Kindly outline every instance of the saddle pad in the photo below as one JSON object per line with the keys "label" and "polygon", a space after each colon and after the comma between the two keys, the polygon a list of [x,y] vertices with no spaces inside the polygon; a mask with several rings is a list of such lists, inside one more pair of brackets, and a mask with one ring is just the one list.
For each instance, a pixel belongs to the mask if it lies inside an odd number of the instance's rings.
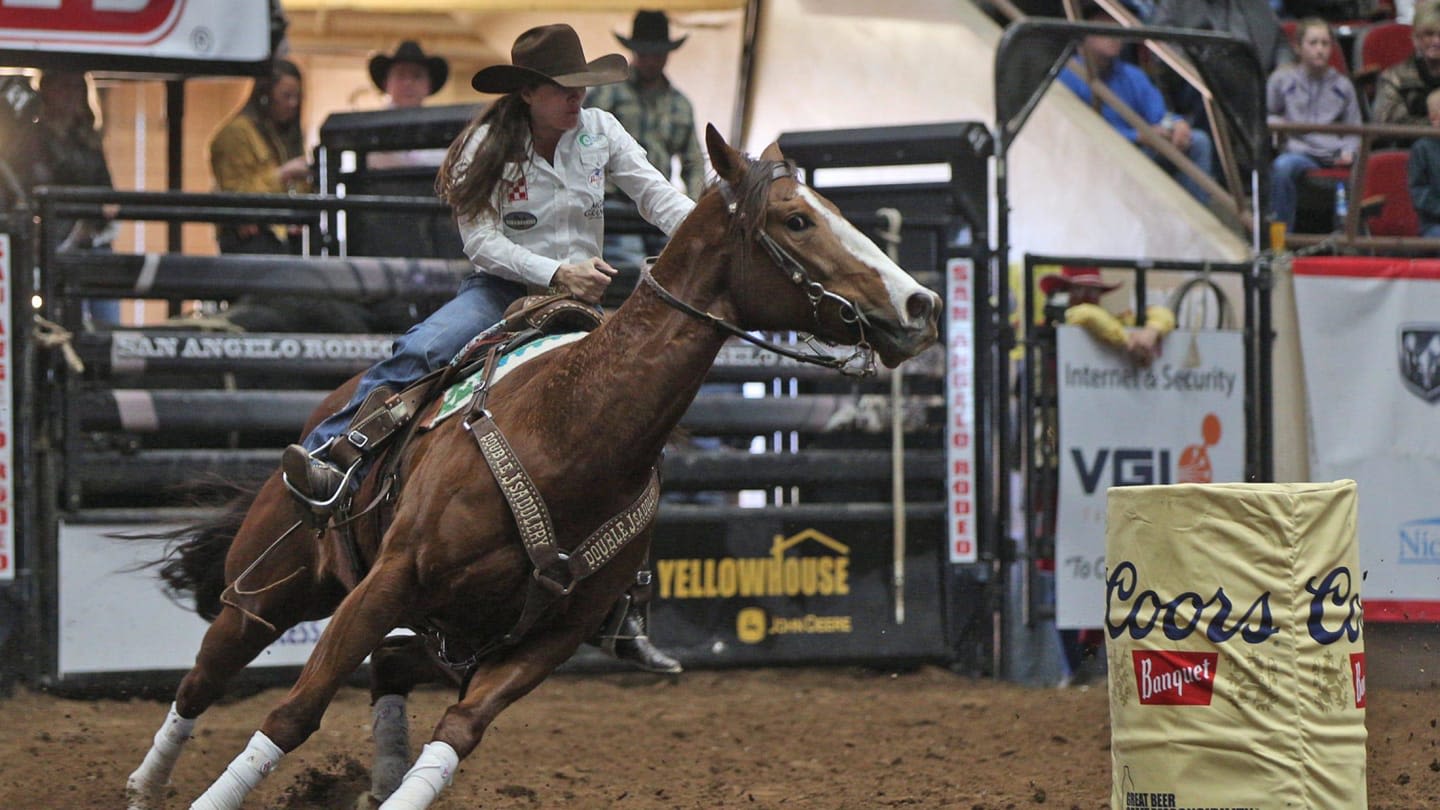
{"label": "saddle pad", "polygon": [[[586,336],[586,332],[572,332],[540,337],[502,356],[498,361],[490,383],[491,386],[500,381],[505,375],[525,362],[560,347],[574,342]],[[444,392],[434,417],[424,424],[424,429],[432,429],[453,414],[466,408],[483,381],[484,368],[455,383]]]}

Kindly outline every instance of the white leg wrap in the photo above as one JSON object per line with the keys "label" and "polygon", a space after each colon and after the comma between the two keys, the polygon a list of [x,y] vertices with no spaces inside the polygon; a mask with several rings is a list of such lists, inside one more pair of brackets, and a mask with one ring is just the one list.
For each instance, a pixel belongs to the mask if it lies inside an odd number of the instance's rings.
{"label": "white leg wrap", "polygon": [[263,732],[257,731],[252,737],[245,750],[228,766],[226,770],[197,801],[191,805],[191,810],[240,810],[245,797],[272,770],[284,754]]}
{"label": "white leg wrap", "polygon": [[459,757],[452,747],[442,741],[434,741],[427,744],[413,766],[406,774],[400,786],[381,806],[380,810],[422,810],[429,807],[445,787],[450,784],[459,762]]}
{"label": "white leg wrap", "polygon": [[126,794],[129,810],[149,810],[160,803],[162,789],[167,783],[184,745],[191,737],[196,720],[180,717],[173,701],[165,720],[155,734],[152,745],[141,764],[127,779]]}
{"label": "white leg wrap", "polygon": [[384,695],[375,702],[372,712],[372,734],[375,746],[375,755],[372,767],[372,781],[371,794],[382,802],[395,791],[405,776],[411,761],[406,697],[402,695]]}

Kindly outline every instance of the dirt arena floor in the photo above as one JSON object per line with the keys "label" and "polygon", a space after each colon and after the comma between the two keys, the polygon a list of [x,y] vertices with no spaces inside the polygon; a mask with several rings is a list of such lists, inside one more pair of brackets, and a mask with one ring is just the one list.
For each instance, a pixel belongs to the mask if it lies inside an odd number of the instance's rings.
{"label": "dirt arena floor", "polygon": [[[734,808],[958,808],[968,810],[1049,807],[1094,810],[1108,807],[1110,734],[1105,688],[1037,689],[970,679],[929,667],[898,673],[840,669],[792,669],[692,672],[673,679],[637,674],[559,675],[502,714],[435,808],[615,808],[634,810]],[[143,754],[166,708],[162,702],[66,699],[20,690],[0,703],[0,809],[123,808],[123,782]],[[1368,789],[1371,810],[1412,810],[1440,807],[1440,685],[1425,690],[1370,690]],[[368,781],[369,709],[364,690],[343,689],[316,736],[284,761],[249,799],[246,808],[351,808]],[[169,808],[185,808],[235,756],[282,691],[271,690],[223,704],[206,714],[178,766]],[[411,700],[411,732],[418,749],[451,696],[446,690],[418,692]]]}

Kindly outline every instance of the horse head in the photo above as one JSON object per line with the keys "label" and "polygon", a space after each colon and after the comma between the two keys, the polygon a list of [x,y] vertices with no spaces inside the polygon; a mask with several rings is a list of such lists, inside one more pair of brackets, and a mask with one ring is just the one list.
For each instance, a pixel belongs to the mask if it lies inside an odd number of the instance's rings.
{"label": "horse head", "polygon": [[[808,332],[825,341],[846,345],[869,344],[889,368],[919,353],[936,341],[941,300],[895,263],[841,214],[836,206],[813,189],[801,183],[775,143],[765,149],[758,161],[749,159],[726,143],[712,125],[707,125],[706,140],[719,188],[731,208],[730,227],[742,249],[738,270],[741,277],[731,282],[740,325],[748,329],[782,329]],[[766,269],[751,273],[752,266]]]}

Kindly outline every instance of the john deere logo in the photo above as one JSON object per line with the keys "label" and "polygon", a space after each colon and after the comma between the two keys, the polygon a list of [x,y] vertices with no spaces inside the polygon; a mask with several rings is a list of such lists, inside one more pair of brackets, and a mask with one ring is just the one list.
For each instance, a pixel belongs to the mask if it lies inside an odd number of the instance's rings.
{"label": "john deere logo", "polygon": [[748,644],[757,644],[765,639],[767,622],[765,611],[757,607],[741,609],[737,615],[736,625],[737,637],[740,642]]}
{"label": "john deere logo", "polygon": [[1400,374],[1407,389],[1428,403],[1440,399],[1440,324],[1402,324],[1399,333],[1399,358]]}

